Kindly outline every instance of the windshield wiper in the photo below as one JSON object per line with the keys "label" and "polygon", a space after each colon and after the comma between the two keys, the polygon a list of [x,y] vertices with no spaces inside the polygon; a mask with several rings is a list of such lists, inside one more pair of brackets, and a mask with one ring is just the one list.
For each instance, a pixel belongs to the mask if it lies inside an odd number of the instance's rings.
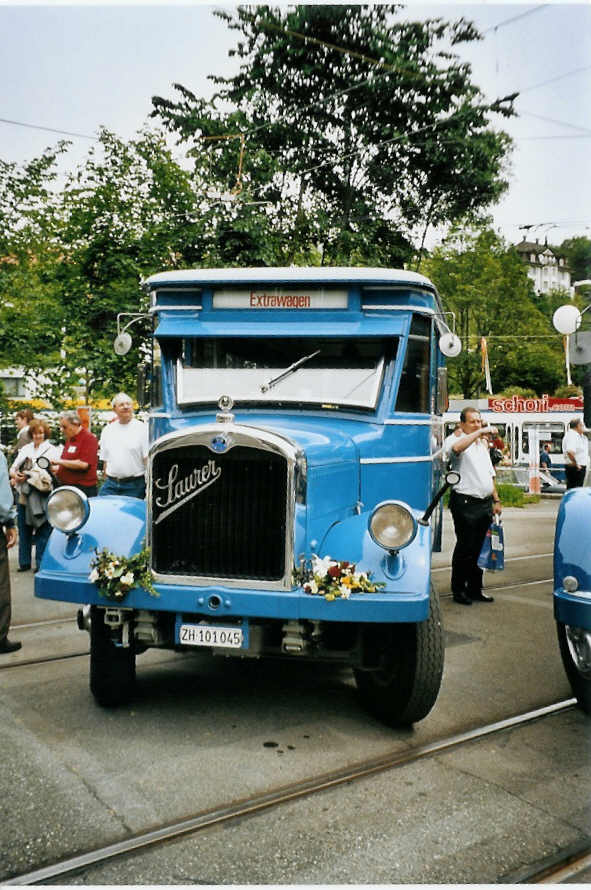
{"label": "windshield wiper", "polygon": [[287,368],[280,374],[260,386],[261,392],[265,393],[304,364],[321,353],[321,350],[316,350],[315,352],[303,357],[295,362]]}

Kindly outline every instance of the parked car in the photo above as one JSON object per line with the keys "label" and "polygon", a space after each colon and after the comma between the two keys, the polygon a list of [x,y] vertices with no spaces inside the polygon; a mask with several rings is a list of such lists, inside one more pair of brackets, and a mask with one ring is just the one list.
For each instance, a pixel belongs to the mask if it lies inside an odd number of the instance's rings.
{"label": "parked car", "polygon": [[561,656],[573,693],[582,709],[591,716],[591,557],[588,541],[589,518],[591,514],[591,488],[576,488],[567,491],[561,502],[557,519],[554,559],[554,608]]}

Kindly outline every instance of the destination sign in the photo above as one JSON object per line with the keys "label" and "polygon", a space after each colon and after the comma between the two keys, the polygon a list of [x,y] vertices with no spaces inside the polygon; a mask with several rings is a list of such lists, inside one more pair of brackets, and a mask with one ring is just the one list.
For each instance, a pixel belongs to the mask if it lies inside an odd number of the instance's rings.
{"label": "destination sign", "polygon": [[214,291],[213,298],[213,307],[217,309],[260,309],[287,310],[340,309],[346,309],[348,305],[348,294],[346,290],[342,289],[310,288],[282,288],[272,287],[264,289],[232,290],[228,289]]}

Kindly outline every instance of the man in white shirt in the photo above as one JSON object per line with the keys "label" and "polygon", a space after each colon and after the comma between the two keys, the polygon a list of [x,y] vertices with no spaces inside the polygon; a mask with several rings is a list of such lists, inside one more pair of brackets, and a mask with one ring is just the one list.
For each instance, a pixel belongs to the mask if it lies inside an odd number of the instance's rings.
{"label": "man in white shirt", "polygon": [[106,478],[99,492],[99,496],[112,495],[124,495],[143,499],[145,495],[145,469],[149,447],[147,426],[134,417],[133,403],[126,393],[118,393],[112,400],[112,407],[117,419],[105,426],[101,434],[99,449],[99,459],[103,461]]}
{"label": "man in white shirt", "polygon": [[583,486],[589,459],[589,448],[588,441],[584,433],[584,425],[582,420],[574,417],[569,423],[569,428],[563,440],[562,447],[565,460],[565,473],[567,489]]}
{"label": "man in white shirt", "polygon": [[451,587],[454,601],[466,605],[471,605],[473,601],[492,602],[494,598],[482,592],[482,571],[476,563],[486,534],[494,514],[500,514],[502,509],[495,485],[495,472],[490,458],[487,434],[496,434],[495,427],[483,426],[478,409],[467,407],[460,414],[460,434],[453,433],[445,440],[444,451],[452,460],[461,477],[450,496],[450,505],[456,536],[456,544],[452,558]]}

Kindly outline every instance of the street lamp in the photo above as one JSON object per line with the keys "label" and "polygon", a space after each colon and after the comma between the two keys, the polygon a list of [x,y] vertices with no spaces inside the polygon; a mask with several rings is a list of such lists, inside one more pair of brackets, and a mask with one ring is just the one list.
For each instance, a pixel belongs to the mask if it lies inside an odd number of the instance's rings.
{"label": "street lamp", "polygon": [[[582,332],[576,336],[573,350],[567,345],[570,360],[574,364],[586,365],[583,382],[584,423],[586,427],[591,427],[591,332]],[[581,324],[583,314],[591,308],[591,302],[582,311],[572,304],[561,305],[553,314],[553,325],[558,332],[569,337],[577,332]],[[572,289],[573,295],[577,287],[591,285],[591,278],[573,282]]]}

